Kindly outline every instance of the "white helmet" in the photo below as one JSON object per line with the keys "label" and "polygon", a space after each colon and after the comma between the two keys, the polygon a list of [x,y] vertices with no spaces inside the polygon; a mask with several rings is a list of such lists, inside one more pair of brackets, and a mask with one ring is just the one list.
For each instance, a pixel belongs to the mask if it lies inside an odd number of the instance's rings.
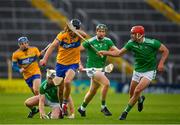
{"label": "white helmet", "polygon": [[56,75],[56,71],[52,69],[47,69],[46,78],[54,78]]}

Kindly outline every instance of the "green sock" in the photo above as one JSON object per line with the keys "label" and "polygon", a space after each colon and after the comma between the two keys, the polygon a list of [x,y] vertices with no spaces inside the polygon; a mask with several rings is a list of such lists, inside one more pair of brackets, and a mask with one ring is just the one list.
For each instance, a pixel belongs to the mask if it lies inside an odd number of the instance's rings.
{"label": "green sock", "polygon": [[37,108],[36,107],[32,107],[31,110],[32,112],[36,112],[37,110]]}
{"label": "green sock", "polygon": [[86,108],[87,104],[88,103],[83,102],[82,105],[82,107]]}
{"label": "green sock", "polygon": [[101,103],[103,105],[105,105],[105,100],[102,100]]}
{"label": "green sock", "polygon": [[132,106],[128,104],[125,109],[125,110],[123,111],[128,112],[132,109],[133,106]]}
{"label": "green sock", "polygon": [[101,103],[101,108],[104,109],[106,107],[105,100],[102,100]]}
{"label": "green sock", "polygon": [[87,103],[83,102],[81,106],[80,105],[81,110],[85,111],[86,109]]}

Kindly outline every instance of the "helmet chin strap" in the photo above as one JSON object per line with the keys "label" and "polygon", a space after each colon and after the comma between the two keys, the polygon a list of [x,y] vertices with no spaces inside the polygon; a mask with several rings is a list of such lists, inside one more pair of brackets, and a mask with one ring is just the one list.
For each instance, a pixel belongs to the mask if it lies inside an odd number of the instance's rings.
{"label": "helmet chin strap", "polygon": [[139,34],[138,32],[136,35],[136,37],[139,41],[142,37],[143,39],[143,35]]}

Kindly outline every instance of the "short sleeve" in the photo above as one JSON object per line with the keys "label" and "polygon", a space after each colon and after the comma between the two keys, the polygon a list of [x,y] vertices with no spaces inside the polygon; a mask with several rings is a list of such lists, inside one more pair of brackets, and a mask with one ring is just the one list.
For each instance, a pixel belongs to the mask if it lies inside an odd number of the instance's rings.
{"label": "short sleeve", "polygon": [[161,42],[155,39],[153,39],[154,41],[154,47],[157,51],[160,47],[161,45]]}
{"label": "short sleeve", "polygon": [[39,89],[40,93],[41,94],[45,94],[45,88],[44,90],[45,83],[48,81],[44,80],[46,81],[42,82],[42,84],[41,84]]}
{"label": "short sleeve", "polygon": [[40,56],[40,52],[38,48],[35,47],[35,52],[38,57]]}
{"label": "short sleeve", "polygon": [[45,90],[44,90],[43,86],[40,86],[39,90],[40,88],[39,93],[41,94],[45,94]]}
{"label": "short sleeve", "polygon": [[114,44],[112,40],[109,40],[108,43],[109,48],[110,47],[114,46]]}
{"label": "short sleeve", "polygon": [[82,45],[84,48],[88,48],[89,47],[89,43],[87,42],[83,42]]}
{"label": "short sleeve", "polygon": [[15,53],[13,53],[12,58],[12,62],[17,62],[18,59]]}
{"label": "short sleeve", "polygon": [[61,31],[57,36],[56,38],[58,41],[62,41],[63,40],[63,36]]}
{"label": "short sleeve", "polygon": [[123,48],[127,49],[129,52],[131,49],[131,42],[127,42],[124,46]]}

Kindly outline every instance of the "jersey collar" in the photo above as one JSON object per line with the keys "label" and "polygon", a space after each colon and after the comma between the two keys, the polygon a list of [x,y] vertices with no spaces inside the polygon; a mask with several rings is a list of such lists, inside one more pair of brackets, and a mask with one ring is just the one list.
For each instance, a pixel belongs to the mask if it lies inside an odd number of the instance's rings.
{"label": "jersey collar", "polygon": [[102,41],[104,40],[104,38],[101,40],[98,39],[96,34],[96,37],[97,41]]}
{"label": "jersey collar", "polygon": [[143,39],[143,44],[145,41],[145,36]]}

